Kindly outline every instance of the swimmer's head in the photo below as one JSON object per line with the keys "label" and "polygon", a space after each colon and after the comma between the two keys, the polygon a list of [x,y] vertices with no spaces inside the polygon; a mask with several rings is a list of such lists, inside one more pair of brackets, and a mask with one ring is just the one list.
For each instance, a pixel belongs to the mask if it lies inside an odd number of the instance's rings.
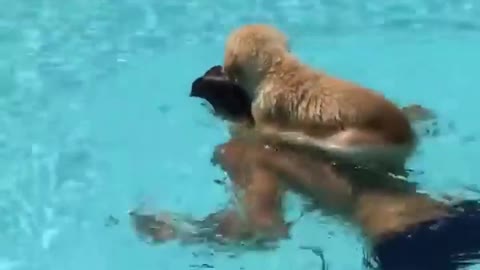
{"label": "swimmer's head", "polygon": [[204,77],[209,77],[221,79],[219,78],[226,78],[226,76],[224,72],[223,67],[220,65],[215,65],[205,72]]}
{"label": "swimmer's head", "polygon": [[198,78],[193,82],[190,94],[191,97],[197,97],[205,100],[212,105],[215,114],[228,120],[236,121],[249,120],[252,118],[251,113],[251,101],[248,96],[242,88],[229,80],[226,77],[221,66],[214,66],[207,71],[203,76]]}

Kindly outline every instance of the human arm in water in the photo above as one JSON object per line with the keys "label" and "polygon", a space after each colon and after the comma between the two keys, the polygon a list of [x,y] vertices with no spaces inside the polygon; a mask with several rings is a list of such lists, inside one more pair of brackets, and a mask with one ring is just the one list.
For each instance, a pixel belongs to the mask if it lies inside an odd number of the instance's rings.
{"label": "human arm in water", "polygon": [[282,207],[283,189],[274,173],[266,168],[253,156],[254,150],[236,140],[232,140],[217,148],[215,161],[227,172],[234,188],[234,205],[209,215],[203,219],[199,220],[170,213],[165,213],[157,215],[148,215],[132,213],[134,225],[140,234],[148,237],[156,243],[174,239],[187,243],[207,241],[221,243],[232,241],[258,241],[259,243],[288,237],[288,224],[283,220]]}

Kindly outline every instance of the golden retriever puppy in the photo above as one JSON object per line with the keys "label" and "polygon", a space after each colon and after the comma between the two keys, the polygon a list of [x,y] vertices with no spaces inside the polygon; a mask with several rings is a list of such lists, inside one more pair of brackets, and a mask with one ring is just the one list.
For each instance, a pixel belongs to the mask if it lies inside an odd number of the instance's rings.
{"label": "golden retriever puppy", "polygon": [[224,61],[224,71],[230,79],[245,89],[252,100],[252,112],[257,131],[290,142],[317,146],[325,152],[370,165],[375,164],[396,172],[402,170],[405,162],[415,149],[417,139],[407,116],[393,103],[380,94],[374,91],[316,70],[300,62],[290,51],[287,37],[283,33],[271,26],[258,24],[244,26],[232,32],[226,42]]}

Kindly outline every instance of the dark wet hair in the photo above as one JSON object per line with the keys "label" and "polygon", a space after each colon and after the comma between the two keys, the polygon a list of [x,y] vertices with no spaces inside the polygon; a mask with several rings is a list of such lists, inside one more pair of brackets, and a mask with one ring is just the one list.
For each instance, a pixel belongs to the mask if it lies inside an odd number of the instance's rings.
{"label": "dark wet hair", "polygon": [[244,89],[237,84],[229,80],[224,73],[221,66],[217,65],[212,67],[202,76],[196,79],[192,84],[192,88],[190,94],[191,97],[198,97],[205,100],[211,104],[216,114],[233,121],[241,121],[245,120],[253,122],[253,117],[251,113],[251,105],[252,101]]}

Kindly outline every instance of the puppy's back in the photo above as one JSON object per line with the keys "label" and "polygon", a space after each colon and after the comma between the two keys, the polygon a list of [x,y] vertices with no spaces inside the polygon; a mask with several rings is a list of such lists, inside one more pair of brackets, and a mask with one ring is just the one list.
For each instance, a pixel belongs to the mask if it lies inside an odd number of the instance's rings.
{"label": "puppy's back", "polygon": [[336,78],[324,73],[317,72],[302,65],[295,69],[291,69],[287,72],[279,72],[275,79],[267,80],[261,87],[260,94],[255,102],[253,107],[254,117],[257,123],[269,125],[284,130],[300,130],[309,136],[322,137],[350,128],[364,129],[378,132],[394,144],[400,144],[412,141],[414,136],[413,130],[405,114],[393,103],[380,94],[372,90],[361,87],[354,83]]}

